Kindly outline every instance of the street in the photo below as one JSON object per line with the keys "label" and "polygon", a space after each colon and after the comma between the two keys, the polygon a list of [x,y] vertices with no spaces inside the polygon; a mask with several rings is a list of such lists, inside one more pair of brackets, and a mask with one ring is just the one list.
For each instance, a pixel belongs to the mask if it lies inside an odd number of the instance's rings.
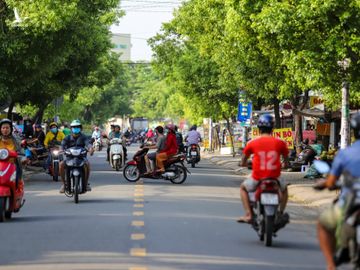
{"label": "street", "polygon": [[[196,168],[190,169],[191,173],[183,185],[175,185],[168,181],[146,179],[135,184],[127,182],[120,172],[113,170],[105,161],[105,150],[94,154],[90,159],[92,170],[90,181],[92,186],[92,192],[80,196],[79,205],[74,204],[73,199],[59,193],[60,183],[53,182],[46,174],[34,175],[26,182],[25,205],[13,219],[1,224],[0,269],[40,270],[45,269],[80,269],[173,270],[184,269],[203,270],[262,269],[325,269],[324,260],[317,243],[314,222],[295,216],[287,227],[279,232],[270,249],[264,246],[250,226],[236,223],[236,218],[243,213],[239,195],[240,176],[231,174],[229,170],[218,167],[205,160],[201,161]],[[291,203],[289,207],[290,215],[301,207]],[[133,155],[138,146],[129,146],[129,157]]]}

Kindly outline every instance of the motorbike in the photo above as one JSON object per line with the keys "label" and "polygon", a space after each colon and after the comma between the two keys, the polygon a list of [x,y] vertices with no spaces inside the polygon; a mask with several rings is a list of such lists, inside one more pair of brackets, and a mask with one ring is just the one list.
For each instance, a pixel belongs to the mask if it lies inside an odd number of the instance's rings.
{"label": "motorbike", "polygon": [[265,246],[271,246],[273,237],[276,236],[276,232],[283,227],[289,222],[289,218],[287,214],[283,215],[280,214],[279,209],[281,194],[279,181],[276,179],[261,179],[255,192],[249,192],[249,198],[253,213],[253,219],[251,223],[252,227],[257,233],[261,241],[264,241]]}
{"label": "motorbike", "polygon": [[50,173],[50,175],[53,177],[53,181],[57,182],[59,178],[59,167],[60,161],[62,161],[63,160],[62,153],[58,148],[52,148],[50,151],[51,157],[51,161],[49,169]]}
{"label": "motorbike", "polygon": [[21,143],[22,148],[24,148],[26,159],[27,157],[27,163],[25,169],[31,171],[37,172],[41,172],[45,170],[46,164],[47,159],[49,154],[45,147],[38,147],[32,143],[31,144],[31,140],[24,139]]}
{"label": "motorbike", "polygon": [[24,184],[21,178],[16,181],[16,165],[8,160],[13,158],[17,158],[18,154],[14,151],[10,151],[6,149],[0,149],[0,222],[3,222],[7,219],[11,219],[12,213],[17,213],[24,204],[25,200],[23,200],[24,192]]}
{"label": "motorbike", "polygon": [[148,152],[150,150],[146,148],[142,148],[134,155],[133,160],[129,161],[125,167],[124,166],[123,174],[126,180],[130,182],[137,182],[140,178],[159,179],[170,181],[174,184],[180,184],[184,183],[187,177],[187,173],[190,173],[183,163],[185,159],[185,155],[181,154],[175,155],[165,162],[165,173],[157,173],[147,174],[147,172],[145,160],[145,156]]}
{"label": "motorbike", "polygon": [[65,177],[66,175],[65,182],[65,195],[68,197],[73,197],[75,203],[79,203],[79,195],[86,193],[85,173],[84,169],[87,151],[87,149],[80,147],[72,147],[64,150],[65,156],[65,172],[66,170]]}
{"label": "motorbike", "polygon": [[[333,189],[343,189],[342,194],[333,202],[339,204],[342,209],[342,218],[337,227],[336,232],[336,252],[334,255],[334,261],[337,267],[338,266],[345,263],[350,263],[353,265],[353,269],[360,269],[360,177],[354,177],[348,173],[346,171]],[[314,165],[320,174],[327,174],[330,170],[329,164],[323,161],[315,160]],[[320,189],[316,185],[314,189]]]}
{"label": "motorbike", "polygon": [[118,138],[114,138],[110,140],[110,147],[109,158],[109,162],[112,167],[118,171],[123,167],[125,161],[122,143],[122,140]]}
{"label": "motorbike", "polygon": [[197,144],[192,144],[189,146],[188,147],[186,159],[188,164],[191,164],[191,167],[194,168],[196,163],[198,163],[200,160],[200,153]]}
{"label": "motorbike", "polygon": [[101,151],[102,149],[102,142],[100,136],[99,138],[95,138],[94,143],[93,141],[93,146],[96,152],[97,151]]}

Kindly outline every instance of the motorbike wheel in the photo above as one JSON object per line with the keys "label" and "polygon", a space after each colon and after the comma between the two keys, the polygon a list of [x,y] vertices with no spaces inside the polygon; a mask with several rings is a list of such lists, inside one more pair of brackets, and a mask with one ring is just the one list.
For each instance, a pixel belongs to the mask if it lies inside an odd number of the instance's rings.
{"label": "motorbike wheel", "polygon": [[0,222],[4,222],[6,218],[5,213],[7,212],[5,211],[6,205],[6,198],[4,197],[0,197]]}
{"label": "motorbike wheel", "polygon": [[79,177],[77,176],[73,176],[74,178],[74,202],[77,204],[79,201]]}
{"label": "motorbike wheel", "polygon": [[195,168],[195,160],[192,160],[191,165],[192,168]]}
{"label": "motorbike wheel", "polygon": [[185,169],[181,166],[175,166],[176,168],[175,172],[176,174],[176,178],[171,179],[170,181],[174,184],[181,184],[185,181],[187,177],[187,173]]}
{"label": "motorbike wheel", "polygon": [[140,178],[140,173],[138,168],[134,165],[127,164],[129,165],[126,165],[123,171],[123,174],[126,180],[130,182],[135,182],[139,180]]}
{"label": "motorbike wheel", "polygon": [[53,181],[58,182],[59,174],[59,164],[58,162],[54,162],[53,169]]}
{"label": "motorbike wheel", "polygon": [[115,165],[116,172],[117,171],[119,171],[121,167],[121,164],[120,159],[117,159]]}
{"label": "motorbike wheel", "polygon": [[265,246],[271,246],[272,244],[272,239],[274,227],[274,216],[266,216],[265,219]]}

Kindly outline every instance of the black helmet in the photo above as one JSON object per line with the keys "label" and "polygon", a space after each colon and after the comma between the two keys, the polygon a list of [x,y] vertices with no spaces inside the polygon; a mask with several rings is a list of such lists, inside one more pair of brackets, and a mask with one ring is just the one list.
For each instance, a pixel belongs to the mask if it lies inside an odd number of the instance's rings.
{"label": "black helmet", "polygon": [[350,123],[351,128],[354,129],[354,135],[356,139],[360,139],[360,112],[358,112],[352,116]]}
{"label": "black helmet", "polygon": [[272,115],[268,114],[264,114],[260,116],[258,122],[257,127],[260,129],[264,128],[269,129],[273,129],[274,125],[274,117]]}
{"label": "black helmet", "polygon": [[10,125],[11,133],[13,132],[13,125],[11,120],[6,118],[4,120],[3,118],[0,122],[0,128],[1,130],[1,126],[4,124],[8,124]]}

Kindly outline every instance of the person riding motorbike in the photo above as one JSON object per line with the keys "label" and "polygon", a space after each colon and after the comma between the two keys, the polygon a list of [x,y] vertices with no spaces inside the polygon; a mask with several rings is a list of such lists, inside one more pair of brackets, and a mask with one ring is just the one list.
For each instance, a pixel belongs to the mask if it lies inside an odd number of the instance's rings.
{"label": "person riding motorbike", "polygon": [[[16,151],[19,155],[22,154],[22,149],[19,143],[13,135],[12,133],[13,131],[13,125],[11,120],[7,119],[2,119],[0,122],[0,149],[7,149],[10,151]],[[16,165],[16,183],[19,184],[20,179],[22,182],[22,167],[21,162],[22,164],[20,157],[16,159],[13,158],[9,160],[12,162]]]}
{"label": "person riding motorbike", "polygon": [[[108,138],[109,142],[113,139],[116,138],[121,138],[122,140],[122,145],[125,161],[127,158],[127,152],[126,143],[124,139],[124,137],[121,132],[121,129],[119,125],[114,125],[114,130],[109,133],[109,137]],[[107,153],[107,161],[109,161],[110,147],[110,142],[109,144],[108,142]]]}
{"label": "person riding motorbike", "polygon": [[178,151],[179,153],[183,153],[185,150],[184,144],[183,141],[183,137],[181,133],[181,132],[178,131],[178,128],[175,124],[175,131],[178,147]]}
{"label": "person riding motorbike", "polygon": [[[78,120],[73,120],[70,125],[72,133],[64,138],[61,144],[62,149],[65,150],[72,147],[76,147],[76,146],[85,148],[86,147],[88,148],[88,152],[92,155],[93,155],[94,151],[93,147],[89,139],[89,137],[82,133],[82,125],[80,121]],[[63,183],[60,189],[60,193],[64,193],[65,187],[65,165],[64,161],[61,161],[59,166],[61,178]],[[89,182],[88,181],[90,174],[90,164],[88,160],[86,160],[84,169],[85,171],[85,182],[87,185],[87,191],[91,191],[91,187]]]}
{"label": "person riding motorbike", "polygon": [[185,148],[187,153],[188,153],[189,146],[193,145],[191,144],[196,144],[198,149],[198,153],[200,153],[199,141],[200,142],[202,141],[200,133],[197,130],[197,126],[195,125],[193,125],[190,129],[189,133],[185,136],[185,140],[186,144]]}
{"label": "person riding motorbike", "polygon": [[174,155],[176,155],[178,151],[178,146],[177,144],[174,125],[170,124],[169,124],[167,125],[166,126],[167,132],[165,144],[165,148],[159,152],[156,156],[156,162],[158,169],[157,173],[161,173],[165,172],[164,162],[168,159]]}
{"label": "person riding motorbike", "polygon": [[92,138],[97,139],[101,138],[101,132],[99,128],[100,127],[95,127],[95,128],[92,134]]}
{"label": "person riding motorbike", "polygon": [[[56,122],[52,122],[49,126],[50,127],[50,131],[47,132],[44,143],[45,147],[45,148],[50,149],[56,147],[60,147],[62,141],[65,137],[65,135],[60,129],[59,131],[58,125]],[[48,157],[46,163],[46,168],[48,174],[51,161],[51,155],[48,155]]]}
{"label": "person riding motorbike", "polygon": [[[251,223],[253,215],[250,204],[248,192],[254,192],[262,179],[277,179],[280,185],[280,189],[282,194],[280,202],[280,213],[283,214],[287,203],[288,196],[287,185],[282,179],[279,179],[281,172],[281,165],[280,156],[283,155],[286,165],[289,152],[288,148],[285,142],[279,139],[275,138],[271,135],[274,125],[274,117],[268,114],[260,115],[257,126],[258,126],[260,133],[260,137],[252,140],[248,143],[243,151],[243,157],[241,166],[247,167],[247,161],[253,153],[252,172],[252,176],[241,184],[240,191],[241,198],[245,212],[245,216],[239,218],[237,221],[240,222]],[[287,213],[285,218],[288,218]]]}
{"label": "person riding motorbike", "polygon": [[164,130],[162,126],[158,126],[155,128],[156,136],[156,144],[143,146],[145,147],[144,148],[152,149],[156,149],[156,152],[148,153],[145,157],[145,159],[147,171],[149,174],[153,172],[154,165],[152,166],[150,162],[155,163],[157,154],[161,152],[165,147],[166,138],[164,135]]}
{"label": "person riding motorbike", "polygon": [[45,134],[42,128],[41,124],[36,124],[35,127],[35,131],[33,135],[35,135],[25,144],[29,145],[29,149],[30,151],[28,155],[28,163],[30,163],[30,159],[32,158],[35,160],[37,160],[39,156],[40,156],[46,152],[46,150],[44,144],[45,138]]}
{"label": "person riding motorbike", "polygon": [[[350,146],[340,151],[334,159],[330,172],[325,180],[319,180],[314,187],[318,189],[327,188],[333,188],[336,184],[337,181],[343,173],[347,172],[354,177],[360,177],[360,158],[359,154],[360,150],[360,113],[357,113],[351,118],[350,125],[353,130],[356,141]],[[334,260],[335,244],[335,233],[341,222],[342,210],[341,197],[346,195],[346,189],[342,189],[339,199],[336,203],[332,204],[330,208],[322,212],[319,218],[317,227],[319,244],[327,263],[327,270],[331,270],[336,269]]]}

